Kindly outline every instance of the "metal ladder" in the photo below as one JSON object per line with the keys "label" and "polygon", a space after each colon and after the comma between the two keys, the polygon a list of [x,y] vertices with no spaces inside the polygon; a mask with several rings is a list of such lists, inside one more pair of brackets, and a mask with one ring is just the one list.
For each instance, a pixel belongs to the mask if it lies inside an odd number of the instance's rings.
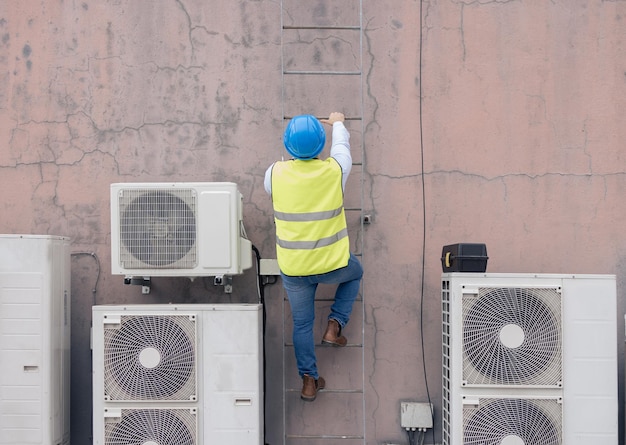
{"label": "metal ladder", "polygon": [[[314,2],[301,0],[281,0],[282,104],[283,119],[285,123],[294,115],[309,113],[325,119],[331,111],[342,111],[346,118],[345,124],[350,132],[353,167],[347,183],[344,206],[347,220],[352,252],[362,259],[363,251],[363,224],[370,222],[363,210],[364,142],[362,49],[363,45],[362,0],[319,0]],[[349,344],[343,348],[332,348],[319,346],[326,324],[326,317],[333,300],[335,288],[319,285],[316,297],[316,352],[320,373],[326,380],[326,388],[312,404],[299,400],[302,383],[298,375],[291,336],[292,328],[289,304],[285,294],[283,300],[283,445],[365,444],[365,429],[364,320],[363,287],[354,305],[351,320],[345,331]]]}

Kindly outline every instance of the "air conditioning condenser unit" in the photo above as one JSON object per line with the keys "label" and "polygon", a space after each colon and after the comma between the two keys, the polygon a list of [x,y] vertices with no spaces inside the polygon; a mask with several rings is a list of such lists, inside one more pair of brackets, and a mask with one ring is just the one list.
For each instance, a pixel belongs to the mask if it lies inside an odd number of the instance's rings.
{"label": "air conditioning condenser unit", "polygon": [[93,421],[94,445],[170,444],[187,445],[219,444],[224,445],[263,445],[263,388],[261,304],[216,304],[156,305],[93,306]]}
{"label": "air conditioning condenser unit", "polygon": [[112,274],[141,277],[166,276],[184,276],[188,277],[238,275],[252,266],[251,243],[246,237],[242,219],[242,196],[235,183],[219,182],[183,183],[121,183],[111,184],[111,250]]}
{"label": "air conditioning condenser unit", "polygon": [[70,438],[70,338],[71,322],[70,315],[71,299],[70,242],[66,237],[43,235],[0,235],[0,445],[68,445]]}
{"label": "air conditioning condenser unit", "polygon": [[441,277],[443,346],[443,444],[448,445],[564,445],[616,445],[618,441],[616,283],[614,275],[496,274],[470,273],[444,273]]}

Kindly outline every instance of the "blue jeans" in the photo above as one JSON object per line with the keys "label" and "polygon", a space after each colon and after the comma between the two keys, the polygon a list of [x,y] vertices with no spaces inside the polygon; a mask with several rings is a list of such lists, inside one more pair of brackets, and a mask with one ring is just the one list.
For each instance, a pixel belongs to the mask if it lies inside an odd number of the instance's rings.
{"label": "blue jeans", "polygon": [[318,284],[338,284],[334,299],[328,319],[334,319],[344,328],[348,322],[352,311],[353,304],[358,295],[363,270],[359,260],[351,253],[347,266],[324,274],[308,276],[288,276],[281,273],[283,284],[287,294],[291,309],[293,322],[293,341],[298,371],[301,377],[306,374],[318,380],[319,375],[317,369],[313,331],[315,315],[315,295]]}

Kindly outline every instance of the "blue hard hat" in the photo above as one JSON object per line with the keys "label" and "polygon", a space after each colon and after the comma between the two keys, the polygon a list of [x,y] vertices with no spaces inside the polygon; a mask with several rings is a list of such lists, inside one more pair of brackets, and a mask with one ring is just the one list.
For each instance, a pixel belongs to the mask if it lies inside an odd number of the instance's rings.
{"label": "blue hard hat", "polygon": [[326,138],[324,129],[320,121],[312,115],[300,115],[292,118],[285,131],[283,142],[288,152],[294,157],[298,159],[311,159],[317,156],[324,148]]}

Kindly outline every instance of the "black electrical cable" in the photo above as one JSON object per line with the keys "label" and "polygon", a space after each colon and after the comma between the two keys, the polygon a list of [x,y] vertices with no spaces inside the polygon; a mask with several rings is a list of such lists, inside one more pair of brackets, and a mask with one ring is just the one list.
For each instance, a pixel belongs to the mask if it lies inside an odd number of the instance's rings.
{"label": "black electrical cable", "polygon": [[423,445],[424,439],[426,435],[426,430],[424,429],[408,429],[406,430],[408,438],[409,444],[410,445]]}
{"label": "black electrical cable", "polygon": [[[257,287],[259,299],[259,303],[261,304],[262,312],[262,352],[263,384],[263,405],[265,410],[266,398],[266,345],[266,320],[267,316],[265,304],[265,295],[264,288],[266,284],[263,280],[263,277],[260,272],[260,266],[261,256],[259,250],[252,244],[252,249],[255,253],[257,269]],[[263,416],[264,430],[264,444],[265,442],[266,430],[265,415]]]}
{"label": "black electrical cable", "polygon": [[[69,255],[77,257],[82,256],[90,256],[95,260],[97,268],[96,280],[92,289],[92,306],[95,306],[97,303],[97,289],[100,278],[101,272],[101,267],[99,258],[95,252],[73,252]],[[91,428],[93,428],[93,415],[90,419],[91,423]]]}
{"label": "black electrical cable", "polygon": [[429,404],[431,408],[431,415],[433,422],[432,434],[433,444],[435,443],[434,418],[434,412],[430,395],[427,374],[425,353],[424,338],[423,319],[425,270],[426,242],[426,203],[425,182],[424,159],[423,115],[423,77],[422,73],[423,59],[423,5],[423,0],[420,0],[419,7],[420,27],[419,50],[419,92],[420,98],[419,103],[420,145],[421,174],[422,196],[422,210],[423,222],[422,245],[421,282],[420,319],[420,330],[423,370],[425,387]]}
{"label": "black electrical cable", "polygon": [[416,435],[416,431],[408,429],[406,431],[408,439],[409,445],[417,445]]}

